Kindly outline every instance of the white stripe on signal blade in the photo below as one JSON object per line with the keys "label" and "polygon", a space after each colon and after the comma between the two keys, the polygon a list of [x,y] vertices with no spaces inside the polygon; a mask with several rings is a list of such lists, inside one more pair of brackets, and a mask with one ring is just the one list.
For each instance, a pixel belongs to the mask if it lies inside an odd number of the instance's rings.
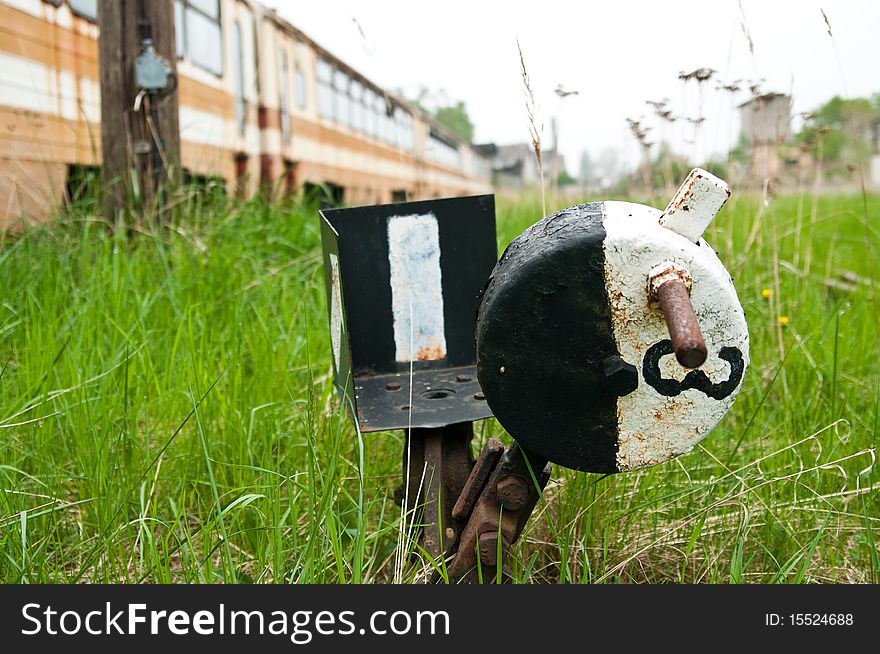
{"label": "white stripe on signal blade", "polygon": [[395,216],[388,219],[388,238],[394,339],[397,362],[437,360],[446,358],[446,347],[438,222],[433,213]]}
{"label": "white stripe on signal blade", "polygon": [[335,366],[335,370],[339,373],[341,340],[344,325],[344,316],[342,308],[341,288],[338,258],[336,254],[329,253],[331,276],[330,331],[332,348]]}

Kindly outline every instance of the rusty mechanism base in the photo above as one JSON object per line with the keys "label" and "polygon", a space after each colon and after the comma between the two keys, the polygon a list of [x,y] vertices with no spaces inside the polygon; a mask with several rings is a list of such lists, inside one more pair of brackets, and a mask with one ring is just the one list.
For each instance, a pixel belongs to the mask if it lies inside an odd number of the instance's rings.
{"label": "rusty mechanism base", "polygon": [[[517,443],[507,449],[498,439],[490,439],[475,462],[470,457],[470,443],[473,437],[473,423],[466,422],[433,429],[413,429],[408,432],[403,464],[405,484],[398,496],[400,501],[417,510],[412,510],[412,523],[421,525],[419,544],[435,562],[445,561],[448,581],[452,583],[469,583],[506,581],[510,575],[507,559],[508,552],[523,530],[550,476],[551,465],[546,461],[525,452]],[[438,569],[430,580],[436,584],[443,578]]]}

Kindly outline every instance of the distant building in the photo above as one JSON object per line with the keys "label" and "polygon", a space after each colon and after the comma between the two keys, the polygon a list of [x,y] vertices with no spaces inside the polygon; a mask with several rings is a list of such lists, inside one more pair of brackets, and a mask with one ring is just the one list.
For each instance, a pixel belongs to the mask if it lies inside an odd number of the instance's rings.
{"label": "distant building", "polygon": [[[507,145],[497,145],[493,143],[488,143],[475,146],[480,153],[491,160],[494,184],[497,189],[519,190],[540,184],[540,172],[533,147],[526,143]],[[566,171],[564,157],[552,150],[542,150],[542,156],[545,184],[550,184],[554,176],[558,176]]]}
{"label": "distant building", "polygon": [[787,147],[791,140],[791,96],[780,93],[766,93],[752,98],[739,106],[741,122],[741,137],[749,149],[749,176],[756,179],[772,179],[781,177],[784,169]]}
{"label": "distant building", "polygon": [[785,94],[777,93],[767,93],[753,98],[739,106],[741,118],[741,128],[743,137],[751,145],[783,144],[788,142],[791,137],[791,97]]}

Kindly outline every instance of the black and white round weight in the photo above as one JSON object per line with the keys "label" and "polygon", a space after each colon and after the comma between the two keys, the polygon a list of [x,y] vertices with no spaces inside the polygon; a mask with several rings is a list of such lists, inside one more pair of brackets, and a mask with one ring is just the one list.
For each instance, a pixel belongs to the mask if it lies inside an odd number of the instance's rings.
{"label": "black and white round weight", "polygon": [[[730,194],[725,183],[704,171],[694,170],[665,211],[626,202],[605,202],[577,205],[542,219],[513,241],[496,265],[483,295],[476,330],[478,377],[488,404],[503,427],[527,449],[558,464],[578,470],[603,473],[625,471],[663,462],[690,450],[702,440],[732,406],[749,362],[747,323],[729,274],[701,234]],[[688,286],[693,311],[705,342],[707,357],[697,369],[687,369],[676,361],[669,330],[653,290],[672,276]]]}

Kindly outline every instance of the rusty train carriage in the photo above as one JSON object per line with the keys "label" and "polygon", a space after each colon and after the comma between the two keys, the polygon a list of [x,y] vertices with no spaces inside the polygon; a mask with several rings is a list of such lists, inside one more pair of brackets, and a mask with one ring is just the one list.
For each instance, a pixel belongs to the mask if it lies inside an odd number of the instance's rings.
{"label": "rusty train carriage", "polygon": [[[290,189],[306,184],[328,184],[351,204],[485,193],[490,190],[490,164],[469,145],[398,98],[392,96],[334,56],[274,12],[247,0],[175,0],[180,104],[182,167],[195,176],[222,178],[229,191],[251,195],[261,183],[278,183]],[[23,220],[43,219],[64,199],[71,174],[82,168],[100,165],[100,97],[96,13],[98,0],[0,0],[0,231],[17,228]]]}

